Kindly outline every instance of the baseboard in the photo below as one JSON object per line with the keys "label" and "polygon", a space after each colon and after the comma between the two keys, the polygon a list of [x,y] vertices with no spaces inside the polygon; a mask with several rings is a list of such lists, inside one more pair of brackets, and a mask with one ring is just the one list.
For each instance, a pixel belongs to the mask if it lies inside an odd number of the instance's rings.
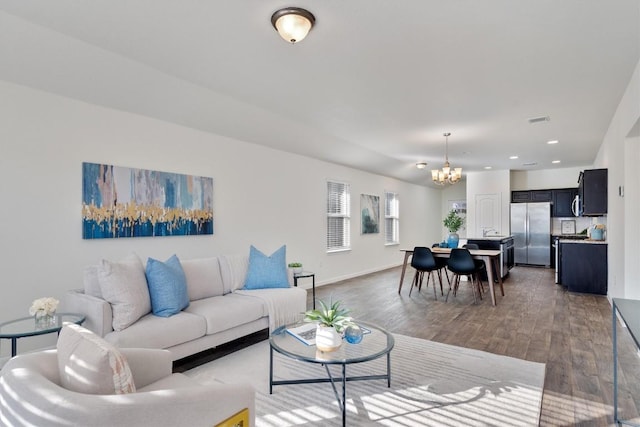
{"label": "baseboard", "polygon": [[402,266],[402,262],[399,263],[370,269],[335,277],[325,280],[320,281],[316,281],[316,287],[331,284],[345,280],[351,279],[386,270]]}

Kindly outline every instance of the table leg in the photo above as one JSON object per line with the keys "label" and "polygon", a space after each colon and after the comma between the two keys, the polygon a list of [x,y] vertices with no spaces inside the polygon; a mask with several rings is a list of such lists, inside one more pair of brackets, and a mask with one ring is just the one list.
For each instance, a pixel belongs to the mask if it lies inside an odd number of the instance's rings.
{"label": "table leg", "polygon": [[617,427],[618,423],[618,400],[617,389],[618,385],[617,358],[617,333],[616,310],[616,305],[613,301],[612,314],[612,327],[613,331],[612,335],[613,347],[613,388],[614,394],[613,398],[614,414],[614,423]]}
{"label": "table leg", "polygon": [[482,256],[483,259],[487,268],[488,281],[489,283],[492,305],[496,306],[496,301],[494,285],[494,277],[493,270],[495,270],[491,267],[494,265],[492,257],[486,256]]}
{"label": "table leg", "polygon": [[273,355],[274,351],[272,346],[270,346],[270,360],[269,379],[269,394],[272,394],[273,380]]}
{"label": "table leg", "polygon": [[312,286],[313,304],[313,308],[315,311],[316,307],[316,299],[315,280],[315,275],[316,274],[312,275]]}
{"label": "table leg", "polygon": [[409,251],[405,251],[404,261],[403,262],[400,280],[398,291],[398,293],[400,293],[403,283],[404,278],[409,256],[413,253]]}
{"label": "table leg", "polygon": [[388,352],[387,355],[387,372],[388,388],[392,387],[391,386],[391,373],[390,375],[391,367],[390,352]]}
{"label": "table leg", "polygon": [[346,364],[342,364],[342,427],[346,427],[346,381],[347,383],[346,374]]}
{"label": "table leg", "polygon": [[16,337],[12,337],[11,340],[12,344],[11,355],[12,357],[16,356],[17,350],[17,339]]}

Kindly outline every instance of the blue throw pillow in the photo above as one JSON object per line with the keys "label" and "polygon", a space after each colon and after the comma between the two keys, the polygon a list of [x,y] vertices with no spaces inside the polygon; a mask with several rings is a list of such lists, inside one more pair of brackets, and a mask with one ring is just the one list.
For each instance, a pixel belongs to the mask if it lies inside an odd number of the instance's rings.
{"label": "blue throw pillow", "polygon": [[249,266],[243,290],[244,289],[250,290],[253,289],[278,288],[288,288],[289,286],[286,263],[286,245],[284,245],[273,253],[271,256],[267,256],[253,246],[250,247]]}
{"label": "blue throw pillow", "polygon": [[162,317],[168,317],[178,313],[189,305],[189,300],[184,272],[177,256],[173,255],[165,263],[151,258],[147,259],[146,274],[153,314]]}

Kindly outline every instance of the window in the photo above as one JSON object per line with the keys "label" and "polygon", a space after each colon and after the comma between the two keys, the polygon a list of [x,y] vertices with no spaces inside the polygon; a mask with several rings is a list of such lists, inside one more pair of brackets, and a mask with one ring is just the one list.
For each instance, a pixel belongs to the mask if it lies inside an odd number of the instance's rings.
{"label": "window", "polygon": [[385,244],[399,244],[399,201],[397,193],[389,192],[385,192]]}
{"label": "window", "polygon": [[345,183],[327,181],[327,251],[337,251],[350,249],[350,185]]}

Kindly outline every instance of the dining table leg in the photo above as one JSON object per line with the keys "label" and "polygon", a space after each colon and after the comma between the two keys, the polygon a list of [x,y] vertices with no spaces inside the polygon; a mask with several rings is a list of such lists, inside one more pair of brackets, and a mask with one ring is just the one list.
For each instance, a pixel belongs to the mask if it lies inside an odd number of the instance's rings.
{"label": "dining table leg", "polygon": [[492,303],[492,305],[496,306],[496,301],[494,285],[494,273],[493,275],[494,268],[491,267],[494,266],[493,258],[489,256],[483,256],[482,258],[488,268],[486,269],[487,273],[490,291]]}
{"label": "dining table leg", "polygon": [[498,276],[496,278],[501,290],[501,295],[505,296],[502,278],[499,272],[500,272],[499,257],[482,256],[482,258],[486,265],[492,268],[487,268],[487,272],[491,295],[493,305],[496,305],[495,291],[494,284],[494,270]]}
{"label": "dining table leg", "polygon": [[399,284],[398,293],[400,293],[402,287],[406,269],[408,261],[409,256],[413,253],[409,251],[405,251],[404,259],[402,267],[401,275]]}

